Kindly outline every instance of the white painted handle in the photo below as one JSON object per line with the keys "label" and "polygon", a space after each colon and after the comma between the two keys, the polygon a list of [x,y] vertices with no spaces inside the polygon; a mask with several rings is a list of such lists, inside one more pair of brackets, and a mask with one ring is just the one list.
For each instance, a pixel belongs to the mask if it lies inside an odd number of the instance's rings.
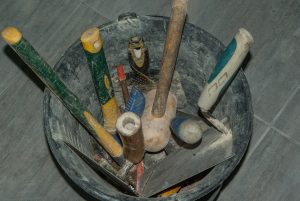
{"label": "white painted handle", "polygon": [[235,74],[237,73],[240,66],[247,54],[251,45],[252,45],[254,41],[252,36],[245,28],[240,28],[239,30],[231,42],[227,47],[223,54],[221,59],[219,60],[211,74],[204,88],[198,101],[198,105],[203,112],[210,110],[220,96],[226,91],[227,87],[233,79]]}

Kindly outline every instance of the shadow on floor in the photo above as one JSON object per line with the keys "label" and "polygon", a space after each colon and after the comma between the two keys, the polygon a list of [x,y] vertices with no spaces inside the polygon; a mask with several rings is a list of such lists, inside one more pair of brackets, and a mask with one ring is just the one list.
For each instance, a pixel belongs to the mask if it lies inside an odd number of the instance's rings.
{"label": "shadow on floor", "polygon": [[6,45],[5,45],[3,49],[4,54],[8,56],[20,70],[34,82],[40,90],[44,91],[45,86],[43,83],[28,66],[18,55],[10,46]]}

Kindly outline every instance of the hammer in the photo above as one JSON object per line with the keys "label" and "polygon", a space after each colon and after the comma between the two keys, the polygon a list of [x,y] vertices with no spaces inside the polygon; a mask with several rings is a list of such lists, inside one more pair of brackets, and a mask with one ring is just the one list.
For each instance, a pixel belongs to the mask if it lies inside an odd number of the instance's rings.
{"label": "hammer", "polygon": [[17,28],[13,27],[6,27],[2,32],[2,36],[3,38],[21,58],[43,82],[61,101],[66,107],[81,124],[86,127],[91,134],[119,165],[122,165],[126,163],[126,161],[123,156],[123,150],[121,146],[114,139],[97,121],[87,109],[80,101],[78,97],[66,86],[56,73],[50,66],[39,54],[23,36],[21,32]]}
{"label": "hammer", "polygon": [[95,27],[86,30],[81,36],[81,42],[83,47],[85,51],[86,56],[90,69],[96,91],[101,107],[103,115],[104,121],[104,128],[109,132],[113,134],[116,132],[116,127],[115,127],[117,119],[120,115],[120,110],[115,97],[109,72],[104,52],[99,28]]}
{"label": "hammer", "polygon": [[142,117],[144,139],[145,141],[145,150],[151,152],[157,152],[162,150],[167,144],[171,133],[169,127],[171,119],[175,117],[176,113],[177,103],[176,96],[169,92],[179,48],[183,29],[187,11],[187,0],[172,0],[172,10],[167,32],[163,55],[157,88],[157,89],[152,90],[146,94],[146,104],[144,113]]}

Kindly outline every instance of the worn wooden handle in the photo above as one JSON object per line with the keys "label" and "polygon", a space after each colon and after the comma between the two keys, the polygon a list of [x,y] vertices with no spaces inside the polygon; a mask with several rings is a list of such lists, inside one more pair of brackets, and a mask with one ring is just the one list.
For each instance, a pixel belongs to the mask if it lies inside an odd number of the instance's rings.
{"label": "worn wooden handle", "polygon": [[179,48],[181,40],[181,37],[186,16],[187,10],[187,0],[173,0],[172,7],[172,11],[170,19],[168,26],[167,35],[165,43],[163,56],[161,64],[160,75],[159,79],[156,93],[155,98],[153,103],[152,112],[153,116],[157,117],[161,117],[165,114],[167,100],[174,71]]}
{"label": "worn wooden handle", "polygon": [[79,100],[79,99],[63,82],[47,63],[38,53],[31,45],[27,40],[23,38],[21,32],[17,28],[13,27],[8,27],[2,31],[2,35],[3,39],[11,46],[22,59],[44,83],[62,102],[80,123],[85,126],[90,133],[94,136],[105,150],[120,164],[124,164],[123,149],[113,138],[97,121],[92,115]]}
{"label": "worn wooden handle", "polygon": [[135,164],[140,162],[142,159],[144,155],[144,140],[142,132],[142,127],[140,117],[135,114],[136,113],[130,112],[124,112],[118,119],[116,125],[117,130],[121,137],[123,143],[124,157],[130,161]]}
{"label": "worn wooden handle", "polygon": [[221,58],[216,65],[209,78],[204,88],[198,101],[198,105],[203,112],[210,110],[211,108],[221,96],[222,96],[233,79],[250,48],[254,41],[252,35],[245,29],[241,28],[237,33],[225,50]]}
{"label": "worn wooden handle", "polygon": [[100,103],[104,121],[104,128],[113,135],[116,130],[115,126],[117,119],[120,115],[120,111],[115,97],[113,88],[105,56],[103,48],[102,41],[99,28],[94,27],[89,29],[88,29],[82,34],[80,39],[86,55],[90,69],[97,95]]}
{"label": "worn wooden handle", "polygon": [[171,129],[176,136],[184,142],[188,144],[193,144],[198,142],[202,137],[203,132],[209,127],[202,121],[198,119],[192,118],[181,116],[177,116],[173,119],[172,120],[170,125]]}

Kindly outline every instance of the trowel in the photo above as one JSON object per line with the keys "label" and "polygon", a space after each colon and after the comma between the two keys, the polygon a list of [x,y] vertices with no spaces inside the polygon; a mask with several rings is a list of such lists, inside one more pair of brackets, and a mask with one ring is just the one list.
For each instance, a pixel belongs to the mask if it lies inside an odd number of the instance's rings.
{"label": "trowel", "polygon": [[205,119],[212,123],[213,127],[209,128],[203,135],[202,139],[199,145],[192,149],[186,149],[182,148],[178,150],[178,152],[168,156],[159,163],[155,165],[154,169],[150,172],[145,172],[143,181],[144,187],[141,193],[144,196],[148,197],[156,194],[196,175],[203,171],[208,169],[226,160],[233,156],[232,145],[233,147],[232,134],[227,122],[223,123],[212,116],[209,111],[216,102],[222,96],[233,79],[253,42],[253,39],[250,33],[245,29],[241,28],[227,47],[218,63],[217,63],[208,80],[199,99],[198,104],[200,109],[203,114],[210,114],[208,115],[203,115]]}
{"label": "trowel", "polygon": [[[169,188],[190,178],[234,156],[232,148],[233,147],[232,134],[224,134],[211,127],[204,132],[200,143],[198,143],[194,148],[188,147],[186,148],[182,147],[173,153],[172,153],[149,169],[149,171],[145,171],[142,181],[142,190],[139,194],[145,197],[149,197]],[[230,122],[226,121],[224,124],[228,126]]]}

